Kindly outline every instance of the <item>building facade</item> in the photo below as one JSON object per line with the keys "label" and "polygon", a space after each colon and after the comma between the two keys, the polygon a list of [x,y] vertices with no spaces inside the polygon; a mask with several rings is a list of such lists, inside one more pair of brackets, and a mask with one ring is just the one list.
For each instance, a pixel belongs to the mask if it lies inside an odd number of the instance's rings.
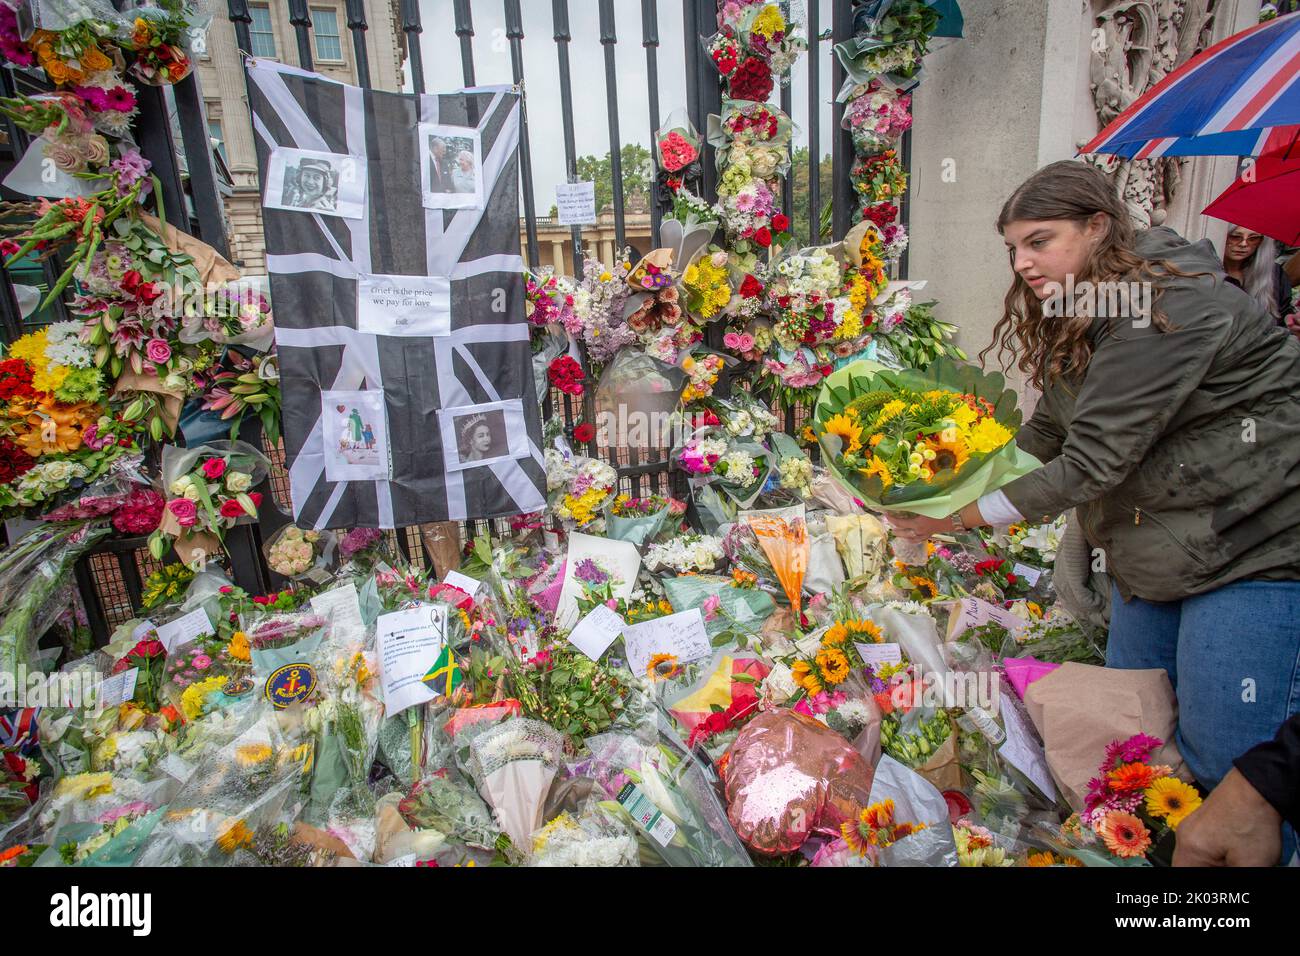
{"label": "building facade", "polygon": [[[242,66],[233,24],[223,10],[212,20],[204,53],[198,59],[197,68],[210,133],[231,174],[234,193],[225,200],[231,259],[247,275],[265,274],[265,259],[256,153]],[[354,85],[358,80],[351,32],[347,26],[345,0],[310,0],[312,70]],[[402,48],[398,0],[365,0],[367,59],[373,88],[398,91],[402,88]],[[250,3],[252,54],[296,66],[300,65],[295,29],[290,22],[288,0],[263,0]]]}

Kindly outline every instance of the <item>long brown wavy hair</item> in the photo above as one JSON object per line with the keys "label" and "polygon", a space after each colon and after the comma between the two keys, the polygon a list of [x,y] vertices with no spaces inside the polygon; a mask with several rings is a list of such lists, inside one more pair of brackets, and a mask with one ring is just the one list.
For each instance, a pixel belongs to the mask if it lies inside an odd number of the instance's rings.
{"label": "long brown wavy hair", "polygon": [[[1002,208],[996,224],[999,235],[1013,221],[1070,220],[1081,226],[1098,213],[1105,214],[1106,228],[1103,237],[1090,254],[1082,273],[1075,276],[1075,282],[1152,282],[1157,302],[1161,291],[1155,280],[1173,275],[1187,275],[1165,260],[1147,260],[1136,252],[1134,226],[1111,181],[1099,169],[1079,161],[1066,160],[1043,167],[1017,188]],[[1039,390],[1052,378],[1080,380],[1090,361],[1093,348],[1088,336],[1094,315],[1055,316],[1045,320],[1042,305],[1032,288],[1014,269],[1014,252],[1010,253],[1014,279],[1004,301],[1004,313],[994,329],[992,342],[980,354],[981,362],[993,349],[1005,370],[1005,355],[1018,356],[1017,366]],[[1171,329],[1168,319],[1152,305],[1152,324],[1163,332]]]}

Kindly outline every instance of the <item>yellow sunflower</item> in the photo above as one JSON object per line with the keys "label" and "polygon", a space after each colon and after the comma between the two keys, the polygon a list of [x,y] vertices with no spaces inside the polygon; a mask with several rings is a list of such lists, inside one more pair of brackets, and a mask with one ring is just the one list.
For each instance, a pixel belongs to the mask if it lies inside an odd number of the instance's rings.
{"label": "yellow sunflower", "polygon": [[935,453],[935,458],[928,464],[933,473],[947,470],[958,471],[969,461],[969,451],[964,440],[954,430],[942,432],[925,440],[924,446]]}
{"label": "yellow sunflower", "polygon": [[653,681],[657,682],[672,679],[681,673],[681,667],[677,656],[667,653],[659,653],[652,656],[647,666],[647,676]]}
{"label": "yellow sunflower", "polygon": [[1176,778],[1166,777],[1155,781],[1145,792],[1147,812],[1153,817],[1165,819],[1171,829],[1176,829],[1187,816],[1201,805],[1202,800],[1195,788]]}
{"label": "yellow sunflower", "polygon": [[827,685],[836,685],[842,683],[849,675],[851,669],[845,653],[834,647],[824,647],[817,654],[815,659],[822,679]]}
{"label": "yellow sunflower", "polygon": [[937,587],[934,581],[925,576],[910,576],[909,580],[913,587],[921,591],[930,599],[937,597]]}
{"label": "yellow sunflower", "polygon": [[826,434],[837,436],[847,443],[844,454],[851,454],[862,447],[861,440],[862,426],[856,423],[847,415],[841,413],[833,416],[825,423],[824,430]]}
{"label": "yellow sunflower", "polygon": [[811,696],[821,693],[824,688],[820,678],[817,673],[813,664],[803,660],[797,660],[792,667],[792,675],[795,682],[800,686]]}

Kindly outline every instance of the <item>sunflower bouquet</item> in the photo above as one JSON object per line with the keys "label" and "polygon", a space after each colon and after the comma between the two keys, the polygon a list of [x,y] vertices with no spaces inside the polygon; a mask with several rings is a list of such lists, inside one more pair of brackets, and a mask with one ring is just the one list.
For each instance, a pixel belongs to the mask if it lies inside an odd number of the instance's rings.
{"label": "sunflower bouquet", "polygon": [[1021,421],[1014,391],[1006,388],[1003,376],[943,359],[926,369],[891,372],[873,362],[858,362],[834,374],[825,384],[815,406],[812,429],[833,472],[864,501],[883,510],[906,510],[941,518],[1040,465],[1037,459],[1018,449],[1012,441]]}

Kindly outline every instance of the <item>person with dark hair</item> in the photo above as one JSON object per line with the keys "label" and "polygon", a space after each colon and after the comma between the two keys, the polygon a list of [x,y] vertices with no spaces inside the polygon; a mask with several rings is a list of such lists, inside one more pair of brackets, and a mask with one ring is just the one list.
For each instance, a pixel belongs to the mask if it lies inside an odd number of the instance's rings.
{"label": "person with dark hair", "polygon": [[335,211],[337,203],[337,186],[335,170],[328,161],[321,159],[302,159],[297,167],[296,182],[286,187],[285,204],[298,208],[316,211]]}
{"label": "person with dark hair", "polygon": [[1208,790],[1224,779],[1237,755],[1267,738],[1300,707],[1300,404],[1293,398],[1300,379],[1300,344],[1249,296],[1227,282],[1219,257],[1208,240],[1190,244],[1166,227],[1137,232],[1112,183],[1100,170],[1078,161],[1052,163],[1029,178],[1007,200],[998,219],[1013,277],[989,351],[1011,352],[1042,396],[1016,441],[1045,464],[945,519],[890,516],[897,533],[911,538],[982,525],[1047,519],[1074,507],[1090,547],[1101,552],[1114,585],[1106,664],[1119,668],[1164,668],[1179,698],[1178,745],[1196,780]]}
{"label": "person with dark hair", "polygon": [[1277,263],[1277,244],[1273,239],[1239,226],[1233,226],[1226,237],[1222,264],[1228,280],[1241,288],[1257,302],[1263,310],[1281,325],[1291,310],[1292,285],[1281,264]]}

